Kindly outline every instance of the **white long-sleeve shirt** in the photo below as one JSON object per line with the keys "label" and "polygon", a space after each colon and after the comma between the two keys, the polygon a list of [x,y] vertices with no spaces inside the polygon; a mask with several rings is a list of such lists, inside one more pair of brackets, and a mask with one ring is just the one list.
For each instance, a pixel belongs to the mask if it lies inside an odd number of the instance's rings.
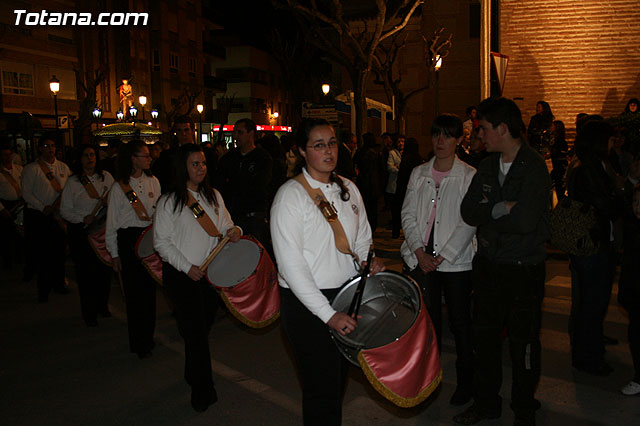
{"label": "white long-sleeve shirt", "polygon": [[[117,242],[117,230],[121,228],[138,227],[146,227],[151,225],[151,221],[144,221],[139,218],[128,200],[119,184],[117,182],[113,184],[108,197],[108,203],[106,227],[105,240],[106,246],[112,258],[119,258]],[[147,175],[143,173],[139,178],[130,177],[129,184],[137,195],[139,200],[144,206],[149,217],[153,216],[158,198],[161,190],[159,181],[155,177]]]}
{"label": "white long-sleeve shirt", "polygon": [[[24,200],[26,201],[28,207],[42,212],[46,206],[52,205],[60,195],[53,187],[42,170],[38,159],[24,167],[21,179],[21,186]],[[46,166],[50,169],[62,188],[64,188],[67,180],[71,173],[67,165],[64,163],[54,159],[53,163],[44,162]]]}
{"label": "white long-sleeve shirt", "polygon": [[[0,199],[10,201],[15,201],[20,198],[16,190],[3,173],[0,173]],[[8,169],[1,165],[0,168],[5,171],[11,175],[18,185],[20,185],[22,172],[23,170],[22,166],[15,164],[13,164],[11,169]],[[4,207],[0,201],[0,209],[1,211]]]}
{"label": "white long-sleeve shirt", "polygon": [[[296,180],[289,180],[281,186],[273,202],[271,210],[271,231],[273,246],[279,270],[279,284],[286,288],[290,288],[297,298],[315,315],[326,323],[336,312],[320,290],[338,288],[357,273],[352,257],[348,254],[341,253],[336,247],[333,232],[330,225],[304,188]],[[361,196],[355,185],[347,179],[343,178],[350,194],[349,201],[341,201],[339,186],[334,183],[326,184],[315,180],[303,169],[304,175],[312,188],[320,188],[328,201],[334,205],[352,251],[362,260],[365,260],[372,241],[372,235]]]}
{"label": "white long-sleeve shirt", "polygon": [[[92,213],[98,201],[90,197],[85,188],[80,181],[78,176],[74,175],[68,180],[62,193],[60,212],[61,216],[66,220],[72,223],[82,223],[85,216]],[[97,173],[88,178],[93,185],[97,192],[102,197],[112,186],[115,180],[109,172],[103,171],[104,180]]]}
{"label": "white long-sleeve shirt", "polygon": [[[209,235],[198,222],[189,208],[185,205],[182,209],[174,210],[176,199],[173,192],[165,195],[159,200],[154,219],[154,247],[163,260],[184,273],[188,273],[192,265],[200,266],[208,255],[218,243],[218,239]],[[200,194],[190,190],[193,196],[207,214],[220,233],[225,235],[228,230],[234,226],[233,222],[221,196],[218,191],[214,190],[218,205],[217,212],[214,204],[209,202]]]}

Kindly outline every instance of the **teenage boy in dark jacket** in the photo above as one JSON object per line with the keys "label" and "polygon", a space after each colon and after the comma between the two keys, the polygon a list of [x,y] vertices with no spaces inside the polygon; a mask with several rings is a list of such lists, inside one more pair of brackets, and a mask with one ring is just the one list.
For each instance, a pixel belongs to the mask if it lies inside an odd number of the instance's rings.
{"label": "teenage boy in dark jacket", "polygon": [[541,345],[539,338],[540,323],[545,277],[545,241],[550,237],[549,218],[551,183],[544,159],[522,139],[523,124],[520,110],[512,100],[501,98],[483,100],[478,109],[480,136],[491,155],[482,162],[461,205],[462,216],[466,223],[477,228],[478,251],[473,262],[474,309],[473,316],[474,346],[476,357],[474,384],[474,405],[453,418],[456,423],[471,425],[485,419],[501,417],[501,399],[499,395],[502,378],[501,350],[503,324],[507,326],[513,371],[513,379],[511,397],[517,425],[534,425],[537,405],[534,395],[540,374]]}

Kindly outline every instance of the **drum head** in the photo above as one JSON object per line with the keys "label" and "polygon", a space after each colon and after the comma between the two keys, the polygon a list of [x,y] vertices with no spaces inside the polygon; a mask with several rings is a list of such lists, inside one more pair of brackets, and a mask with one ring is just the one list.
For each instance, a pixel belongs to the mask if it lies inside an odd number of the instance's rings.
{"label": "drum head", "polygon": [[[380,347],[390,343],[402,336],[409,330],[415,321],[420,309],[421,299],[417,284],[408,277],[392,271],[386,271],[367,278],[359,312],[358,326],[350,335],[344,336],[332,330],[333,336],[341,352],[353,363],[358,365],[357,355],[360,350]],[[338,312],[348,312],[352,300],[360,280],[359,276],[350,280],[335,297],[331,306]]]}
{"label": "drum head", "polygon": [[208,281],[214,286],[219,287],[232,287],[242,282],[251,276],[256,269],[260,260],[261,252],[259,246],[250,240],[242,238],[235,243],[228,242],[225,246],[209,266],[207,272]]}
{"label": "drum head", "polygon": [[107,209],[105,205],[96,213],[94,221],[86,229],[88,234],[93,234],[105,228],[106,226],[106,217]]}
{"label": "drum head", "polygon": [[152,224],[143,231],[138,240],[136,247],[136,255],[141,259],[151,255],[155,252],[153,245],[153,235]]}

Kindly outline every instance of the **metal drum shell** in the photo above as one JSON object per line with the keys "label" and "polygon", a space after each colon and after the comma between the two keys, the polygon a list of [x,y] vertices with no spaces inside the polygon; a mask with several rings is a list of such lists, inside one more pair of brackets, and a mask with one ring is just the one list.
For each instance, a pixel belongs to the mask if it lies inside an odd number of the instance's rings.
{"label": "metal drum shell", "polygon": [[[369,349],[384,346],[398,339],[412,327],[418,317],[418,313],[422,307],[422,297],[417,283],[409,277],[393,271],[384,271],[368,277],[363,294],[360,312],[363,318],[358,319],[358,327],[350,334],[345,336],[332,329],[331,334],[340,352],[353,364],[359,366],[357,359],[358,353],[361,349]],[[385,295],[393,297],[402,310],[402,318],[397,318],[397,325],[378,317],[371,319],[371,315],[367,311],[367,305],[379,304]],[[360,281],[360,275],[348,279],[331,302],[332,307],[339,312],[347,312],[357,286]],[[370,333],[372,329],[377,336],[373,338],[365,336],[365,342],[360,339],[359,331]],[[390,329],[390,335],[386,336],[379,334],[385,328]],[[384,322],[377,329],[378,321]]]}

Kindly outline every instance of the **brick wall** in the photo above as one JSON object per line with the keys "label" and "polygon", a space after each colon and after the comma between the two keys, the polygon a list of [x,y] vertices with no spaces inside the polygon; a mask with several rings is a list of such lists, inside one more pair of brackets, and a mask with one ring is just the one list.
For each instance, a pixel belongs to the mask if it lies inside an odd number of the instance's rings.
{"label": "brick wall", "polygon": [[514,0],[502,0],[500,8],[500,44],[502,53],[510,56],[504,91],[504,96],[524,99],[516,101],[520,104],[527,126],[538,100],[548,101],[556,118],[564,121],[567,128],[574,128],[576,114],[580,112],[597,113],[606,116],[616,115],[622,112],[629,98],[640,97],[640,1],[636,0],[534,0],[530,1]]}

